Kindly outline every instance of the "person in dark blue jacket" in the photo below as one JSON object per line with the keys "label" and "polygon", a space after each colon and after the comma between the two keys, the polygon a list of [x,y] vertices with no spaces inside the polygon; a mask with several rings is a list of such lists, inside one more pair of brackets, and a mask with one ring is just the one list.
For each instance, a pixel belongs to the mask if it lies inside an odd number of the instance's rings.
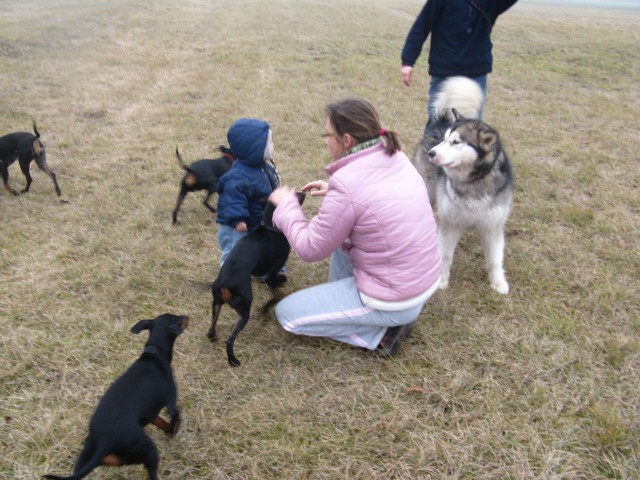
{"label": "person in dark blue jacket", "polygon": [[483,91],[485,101],[487,94],[487,76],[492,70],[493,57],[492,52],[491,32],[498,16],[515,4],[517,0],[428,0],[408,33],[401,55],[402,64],[401,73],[404,84],[410,87],[414,65],[420,55],[427,37],[431,35],[428,63],[431,80],[429,92],[428,119],[427,126],[433,117],[433,102],[443,80],[451,76],[465,76],[477,82]]}
{"label": "person in dark blue jacket", "polygon": [[279,184],[277,173],[274,167],[267,162],[273,160],[273,147],[272,134],[269,124],[263,120],[243,118],[234,122],[228,131],[227,136],[229,147],[235,159],[230,170],[220,178],[218,186],[217,221],[219,225],[218,240],[222,252],[221,265],[239,239],[256,229],[260,224],[264,207],[270,194]]}

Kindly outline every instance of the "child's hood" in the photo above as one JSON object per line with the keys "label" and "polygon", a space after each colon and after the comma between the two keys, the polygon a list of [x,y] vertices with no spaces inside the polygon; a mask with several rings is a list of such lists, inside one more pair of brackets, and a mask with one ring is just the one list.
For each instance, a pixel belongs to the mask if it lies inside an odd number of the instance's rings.
{"label": "child's hood", "polygon": [[261,120],[244,118],[238,120],[232,124],[228,131],[227,136],[228,143],[231,150],[237,161],[250,166],[260,166],[264,164],[264,154],[268,138],[270,127],[268,123]]}

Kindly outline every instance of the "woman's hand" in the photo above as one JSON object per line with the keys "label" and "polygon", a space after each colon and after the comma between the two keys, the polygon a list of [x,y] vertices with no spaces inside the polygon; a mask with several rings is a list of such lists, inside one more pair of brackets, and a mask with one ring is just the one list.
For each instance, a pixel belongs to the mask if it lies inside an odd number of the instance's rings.
{"label": "woman's hand", "polygon": [[268,200],[277,207],[279,203],[286,199],[295,195],[295,190],[288,186],[283,186],[274,190],[270,195]]}
{"label": "woman's hand", "polygon": [[301,188],[301,192],[308,192],[311,190],[317,190],[315,191],[311,191],[310,194],[312,196],[325,196],[328,191],[328,183],[321,180],[316,180],[318,181],[313,181],[306,184]]}

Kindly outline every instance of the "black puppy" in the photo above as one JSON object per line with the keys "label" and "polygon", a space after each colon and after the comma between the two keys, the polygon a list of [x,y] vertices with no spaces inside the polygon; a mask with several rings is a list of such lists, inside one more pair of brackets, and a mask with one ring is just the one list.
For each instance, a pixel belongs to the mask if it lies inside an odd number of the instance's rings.
{"label": "black puppy", "polygon": [[[149,338],[142,354],[123,375],[118,378],[108,389],[99,403],[89,425],[89,434],[85,440],[83,449],[76,463],[73,476],[64,477],[48,474],[42,478],[74,480],[83,478],[96,467],[102,465],[114,466],[144,463],[150,480],[156,480],[159,461],[157,450],[151,438],[146,435],[143,428],[151,422],[171,437],[176,433],[180,423],[180,414],[177,405],[177,390],[173,375],[171,364],[174,341],[188,325],[188,317],[165,313],[152,320],[142,320],[131,328],[131,333],[138,333],[143,330],[150,330]],[[158,415],[165,406],[170,417],[169,423]]]}
{"label": "black puppy", "polygon": [[55,173],[49,169],[46,160],[46,153],[44,144],[40,140],[40,135],[34,121],[33,126],[35,135],[27,132],[17,132],[8,134],[0,138],[0,172],[2,175],[5,189],[17,197],[20,194],[10,186],[8,182],[9,179],[8,168],[18,158],[20,168],[26,179],[26,187],[19,193],[24,193],[28,192],[32,182],[32,178],[29,171],[31,162],[35,160],[38,167],[50,177],[54,184],[55,190],[58,196],[62,195],[58,185]]}
{"label": "black puppy", "polygon": [[181,167],[187,172],[183,178],[181,184],[176,206],[173,212],[173,224],[177,223],[178,212],[182,204],[187,193],[200,190],[207,190],[207,194],[203,203],[209,210],[215,213],[217,210],[208,203],[209,198],[216,192],[219,178],[230,169],[234,158],[229,148],[219,145],[218,150],[222,153],[222,157],[215,159],[203,159],[197,160],[187,166],[182,159],[177,147],[176,148],[176,157]]}
{"label": "black puppy", "polygon": [[[276,288],[286,281],[286,277],[280,272],[287,260],[290,250],[290,246],[284,234],[273,227],[272,216],[276,206],[267,201],[263,214],[262,224],[255,230],[238,241],[221,267],[218,276],[212,285],[212,321],[207,336],[211,341],[217,340],[216,327],[221,308],[226,303],[230,304],[238,314],[235,326],[226,343],[228,361],[231,366],[240,366],[241,362],[235,356],[233,351],[235,339],[249,321],[252,301],[252,290],[251,279],[252,275],[260,277],[271,288],[272,298],[260,308],[263,314],[276,303]],[[300,204],[304,201],[305,193],[297,193]]]}

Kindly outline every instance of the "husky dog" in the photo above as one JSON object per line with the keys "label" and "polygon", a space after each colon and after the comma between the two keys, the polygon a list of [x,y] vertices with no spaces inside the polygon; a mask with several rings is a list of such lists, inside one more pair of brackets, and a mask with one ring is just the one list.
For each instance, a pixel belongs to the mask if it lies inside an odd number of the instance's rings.
{"label": "husky dog", "polygon": [[476,230],[482,243],[491,287],[500,294],[508,294],[509,287],[503,268],[505,240],[505,225],[512,205],[513,179],[510,162],[501,144],[498,132],[478,119],[483,97],[481,89],[475,82],[464,77],[452,77],[445,81],[437,97],[435,117],[427,127],[413,159],[413,163],[426,181],[432,205],[437,206],[439,246],[443,261],[440,288],[448,288],[451,263],[456,246],[463,233],[470,228]]}

